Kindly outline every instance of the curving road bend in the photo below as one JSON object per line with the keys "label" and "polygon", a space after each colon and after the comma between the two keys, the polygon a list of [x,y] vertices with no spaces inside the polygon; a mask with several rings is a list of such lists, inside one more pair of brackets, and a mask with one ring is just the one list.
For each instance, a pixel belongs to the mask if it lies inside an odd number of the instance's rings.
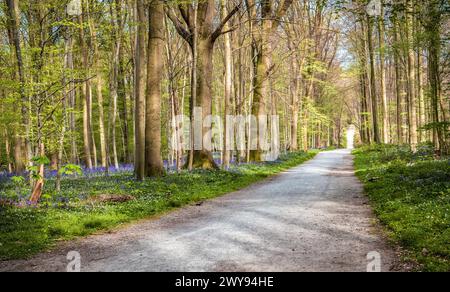
{"label": "curving road bend", "polygon": [[107,234],[97,235],[67,243],[48,253],[41,254],[28,261],[14,261],[0,263],[0,271],[65,271],[68,262],[65,255],[72,250],[80,252],[82,271],[157,271],[196,272],[209,271],[232,272],[258,271],[262,272],[341,271],[366,272],[368,263],[367,254],[377,251],[381,256],[381,270],[386,271],[394,270],[399,259],[394,249],[387,244],[374,224],[374,217],[363,193],[362,186],[354,174],[352,157],[347,149],[321,153],[310,162],[243,190],[206,202],[199,206],[189,206],[173,212],[160,218],[141,222]]}

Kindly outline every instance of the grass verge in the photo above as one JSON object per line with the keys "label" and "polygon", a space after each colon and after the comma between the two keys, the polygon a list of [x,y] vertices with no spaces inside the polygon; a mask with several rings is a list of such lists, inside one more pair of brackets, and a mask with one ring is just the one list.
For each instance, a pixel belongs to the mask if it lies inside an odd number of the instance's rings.
{"label": "grass verge", "polygon": [[[197,202],[220,196],[243,188],[283,171],[301,164],[315,156],[317,152],[293,153],[281,157],[279,161],[271,163],[243,165],[227,171],[196,171],[192,173],[185,172],[177,174],[171,174],[159,179],[149,179],[142,182],[135,181],[130,174],[119,174],[108,177],[65,179],[62,184],[62,192],[57,193],[53,190],[51,181],[47,182],[45,200],[36,208],[0,207],[0,260],[8,260],[25,258],[52,247],[59,241],[85,236],[101,231],[105,231],[136,220],[149,218],[188,204]],[[133,200],[121,203],[109,203],[101,202],[91,199],[102,195],[114,195],[133,196]]]}
{"label": "grass verge", "polygon": [[439,271],[446,272],[450,271],[450,160],[434,160],[432,147],[422,146],[417,153],[412,153],[408,147],[382,145],[357,149],[354,153],[356,157],[355,162],[357,174],[362,181],[376,213],[380,220],[387,228],[390,237],[397,242],[407,250],[407,260],[418,262],[422,271]]}

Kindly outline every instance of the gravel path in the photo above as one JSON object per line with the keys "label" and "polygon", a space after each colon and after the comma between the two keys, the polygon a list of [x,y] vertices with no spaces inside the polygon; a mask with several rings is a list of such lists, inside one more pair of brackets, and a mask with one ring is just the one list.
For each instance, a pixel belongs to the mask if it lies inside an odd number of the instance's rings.
{"label": "gravel path", "polygon": [[173,212],[160,218],[141,222],[107,234],[97,235],[67,243],[48,253],[41,254],[28,261],[14,261],[0,263],[0,271],[65,271],[68,262],[66,256],[69,251],[75,250],[81,254],[82,271],[258,271],[271,272],[284,271],[367,271],[367,254],[374,251],[381,254],[383,272],[396,269],[398,256],[380,235],[378,228],[374,226],[373,215],[362,192],[362,186],[354,174],[352,157],[347,150],[320,153],[310,162],[243,190],[204,203],[198,206],[189,206]]}

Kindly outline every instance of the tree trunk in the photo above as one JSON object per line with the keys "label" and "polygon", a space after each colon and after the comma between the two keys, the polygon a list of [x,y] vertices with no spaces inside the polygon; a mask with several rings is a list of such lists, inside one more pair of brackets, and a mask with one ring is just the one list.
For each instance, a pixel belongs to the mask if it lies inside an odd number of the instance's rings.
{"label": "tree trunk", "polygon": [[[194,111],[194,106],[201,108],[201,115],[203,119],[211,116],[212,110],[212,83],[213,55],[214,45],[218,37],[223,34],[223,27],[239,9],[240,5],[231,11],[225,18],[221,20],[218,27],[214,23],[216,11],[214,0],[207,0],[192,4],[182,4],[178,5],[178,9],[182,15],[184,24],[180,22],[179,18],[175,15],[171,8],[168,9],[167,14],[175,26],[178,32],[190,46],[192,50],[193,60],[193,75],[192,82],[197,84],[193,86],[191,104],[191,121]],[[201,133],[196,133],[197,138],[201,138],[199,134],[203,136],[203,140],[209,144],[202,143],[202,147],[196,145],[198,149],[191,151],[188,164],[189,169],[195,168],[212,169],[217,169],[218,167],[214,161],[211,150],[211,125],[204,124]],[[191,129],[191,138],[194,132]]]}
{"label": "tree trunk", "polygon": [[272,61],[271,58],[271,46],[269,36],[270,27],[267,21],[263,21],[263,35],[257,45],[257,51],[255,67],[256,71],[254,85],[254,94],[252,108],[252,115],[256,117],[257,125],[256,124],[257,130],[256,137],[251,137],[252,140],[256,139],[257,150],[250,150],[250,160],[256,162],[262,161],[262,157],[264,145],[260,144],[266,135],[266,127],[259,123],[259,118],[262,118],[267,115],[266,100],[270,93],[270,80],[269,80]]}
{"label": "tree trunk", "polygon": [[[419,104],[419,127],[421,128],[425,126],[426,124],[426,116],[425,101],[425,97],[423,79],[422,68],[424,68],[425,67],[423,63],[422,51],[420,49],[417,55],[417,84],[418,88]],[[419,133],[419,141],[423,143],[424,142],[426,142],[426,133],[427,132],[420,128]]]}
{"label": "tree trunk", "polygon": [[[205,36],[199,33],[197,63],[197,93],[195,107],[202,107],[202,122],[206,118],[212,115],[212,89],[213,51],[214,45],[209,36]],[[218,167],[213,158],[211,150],[212,139],[211,126],[203,123],[202,131],[203,143],[202,150],[195,149],[194,154],[193,168],[210,169],[217,169]],[[205,145],[206,141],[209,145]]]}
{"label": "tree trunk", "polygon": [[110,91],[112,102],[112,112],[110,118],[111,126],[110,124],[111,132],[111,136],[110,143],[112,143],[112,151],[115,169],[119,169],[119,162],[117,144],[117,129],[118,107],[118,101],[119,69],[119,57],[122,44],[121,30],[122,30],[121,0],[115,0],[115,10],[112,4],[110,11],[111,11],[111,24],[113,28],[113,38],[112,59],[110,81]]}
{"label": "tree trunk", "polygon": [[[387,95],[386,76],[386,70],[385,47],[385,33],[384,14],[384,10],[383,8],[380,18],[379,16],[378,25],[379,40],[380,52],[380,77],[381,93],[383,112],[383,143],[390,143],[390,136],[389,113],[389,104]],[[382,2],[382,8],[383,6],[383,0]]]}
{"label": "tree trunk", "polygon": [[432,2],[427,5],[428,17],[426,25],[428,40],[429,77],[430,89],[431,105],[433,126],[433,141],[439,152],[448,152],[447,145],[446,145],[443,131],[443,127],[439,126],[441,121],[439,113],[440,101],[440,88],[441,86],[440,73],[441,38],[440,33],[441,16],[436,3]]}
{"label": "tree trunk", "polygon": [[145,110],[146,74],[146,69],[145,65],[146,59],[146,51],[145,47],[146,33],[145,34],[146,26],[146,17],[144,0],[136,0],[136,20],[137,24],[136,49],[135,80],[135,160],[135,175],[138,180],[143,180],[145,176]]}
{"label": "tree trunk", "polygon": [[15,164],[15,169],[16,173],[23,173],[30,158],[31,150],[31,145],[29,140],[31,124],[30,123],[28,104],[28,99],[25,92],[25,76],[20,36],[19,25],[20,27],[19,6],[19,0],[5,0],[8,8],[8,22],[11,32],[9,35],[11,45],[15,47],[15,52],[18,76],[18,80],[20,84],[21,108],[22,123],[24,128],[23,130],[24,134],[22,136],[19,132],[16,137],[15,156],[16,161]]}
{"label": "tree trunk", "polygon": [[11,161],[11,155],[10,142],[9,135],[7,129],[4,129],[4,137],[5,137],[4,141],[5,145],[6,159],[7,169],[8,173],[12,173],[13,171],[13,169]]}
{"label": "tree trunk", "polygon": [[[30,200],[31,203],[35,205],[38,203],[42,195],[45,179],[44,174],[45,176],[45,165],[40,163],[39,167],[39,171],[38,173],[39,177],[35,183]],[[45,150],[44,145],[41,140],[39,143],[39,154],[41,158],[45,156]],[[38,139],[40,140],[41,138]]]}
{"label": "tree trunk", "polygon": [[[231,138],[234,132],[229,130],[228,117],[231,113],[232,88],[233,84],[233,69],[232,46],[231,37],[229,33],[224,36],[225,48],[225,93],[224,100],[225,98],[224,119],[224,138],[223,147],[224,145],[223,154],[223,168],[227,170],[230,166],[231,154],[232,153],[230,148],[233,147],[231,143],[232,139]],[[227,6],[225,1],[221,0],[222,12],[222,18],[225,18],[227,14]],[[229,30],[229,26],[227,22],[223,30]]]}
{"label": "tree trunk", "polygon": [[266,126],[259,122],[259,118],[267,116],[266,107],[266,100],[270,95],[270,77],[272,69],[272,54],[271,37],[279,27],[280,20],[286,13],[288,9],[292,4],[293,0],[286,0],[279,4],[275,12],[274,1],[267,0],[261,2],[261,7],[260,20],[257,19],[257,12],[254,0],[248,0],[247,4],[252,11],[250,14],[252,18],[251,21],[260,26],[260,30],[259,34],[252,31],[253,35],[254,47],[257,51],[256,64],[255,62],[256,71],[254,85],[254,95],[252,109],[252,113],[257,119],[257,150],[250,151],[250,160],[258,162],[262,160],[262,156],[264,147],[266,132]]}
{"label": "tree trunk", "polygon": [[164,43],[165,39],[164,28],[164,7],[161,1],[154,0],[150,3],[149,10],[149,16],[150,20],[149,25],[148,60],[148,79],[147,88],[146,111],[146,175],[149,177],[156,177],[164,174],[164,168],[161,153],[161,84],[163,73],[162,71],[164,64],[162,56],[164,52]]}
{"label": "tree trunk", "polygon": [[[70,154],[70,162],[73,164],[79,164],[78,157],[77,145],[76,134],[75,136],[76,130],[76,120],[75,116],[76,98],[76,91],[75,86],[73,82],[73,77],[71,73],[70,80],[69,90],[68,97],[68,102],[70,109],[69,119],[70,139],[71,143]],[[71,29],[68,34],[69,34],[67,41],[67,67],[72,73],[74,69],[73,50],[73,39],[71,35]]]}
{"label": "tree trunk", "polygon": [[101,160],[101,164],[103,168],[108,169],[108,163],[106,139],[106,134],[104,120],[105,122],[104,107],[103,88],[104,84],[103,75],[102,77],[101,58],[99,52],[96,32],[96,28],[95,24],[91,18],[89,18],[90,29],[91,35],[92,44],[94,52],[94,66],[97,74],[96,79],[96,88],[98,108],[99,115],[98,119],[99,125],[100,147]]}
{"label": "tree trunk", "polygon": [[[90,82],[88,79],[83,85],[82,93],[83,103],[83,130],[84,152],[85,164],[88,169],[93,169],[92,158],[92,140],[91,121],[91,117],[90,113],[92,112],[91,107],[91,95]],[[89,71],[89,53],[86,44],[84,28],[83,15],[79,16],[80,34],[80,47],[82,55],[82,64],[84,70]]]}
{"label": "tree trunk", "polygon": [[413,151],[417,150],[418,139],[417,126],[416,95],[416,83],[415,62],[414,41],[413,28],[414,22],[413,17],[414,19],[414,5],[412,0],[407,0],[407,29],[408,51],[408,88],[409,110],[409,114],[410,144]]}
{"label": "tree trunk", "polygon": [[[124,58],[124,45],[121,45],[119,52],[119,59],[118,92],[119,98],[121,101],[122,107],[121,116],[123,127],[123,133],[124,155],[123,159],[125,163],[129,163],[131,161],[131,157],[129,149],[129,125],[128,106],[129,94],[127,93],[126,82],[126,75],[127,73],[125,69]],[[124,44],[123,40],[122,38],[121,43]]]}
{"label": "tree trunk", "polygon": [[[57,163],[56,167],[57,173],[55,185],[56,192],[61,192],[61,182],[62,176],[61,171],[63,157],[64,147],[64,143],[67,126],[67,107],[69,94],[64,88],[63,93],[63,117],[60,136],[59,139],[58,148]],[[69,62],[68,53],[70,49],[70,44],[68,40],[66,40],[65,45],[65,52],[64,69],[68,70],[69,66]],[[63,85],[67,83],[67,78],[65,72],[63,76],[63,82],[62,80]]]}
{"label": "tree trunk", "polygon": [[[396,112],[397,134],[397,144],[404,144],[403,135],[403,116],[402,118],[403,111],[402,107],[403,101],[405,94],[402,88],[402,74],[400,58],[401,50],[396,49],[394,53],[395,80],[396,94]],[[394,42],[397,46],[399,42],[398,23],[397,17],[395,17],[393,25]]]}
{"label": "tree trunk", "polygon": [[370,77],[370,85],[372,104],[372,118],[373,124],[374,141],[377,145],[382,142],[381,140],[378,121],[378,102],[376,88],[375,60],[373,42],[372,36],[373,26],[373,18],[367,15],[367,20],[368,28],[367,32],[368,48],[369,55]]}

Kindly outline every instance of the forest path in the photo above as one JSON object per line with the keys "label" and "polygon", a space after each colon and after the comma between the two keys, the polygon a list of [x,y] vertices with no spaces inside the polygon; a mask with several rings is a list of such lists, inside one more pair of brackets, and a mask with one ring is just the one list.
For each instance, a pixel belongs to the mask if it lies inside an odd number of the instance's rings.
{"label": "forest path", "polygon": [[248,188],[204,203],[198,206],[189,206],[156,219],[141,222],[108,234],[97,235],[67,243],[56,250],[42,254],[28,261],[16,261],[0,263],[0,270],[37,271],[65,271],[68,262],[66,256],[69,251],[78,251],[81,255],[81,271],[295,271],[367,271],[367,254],[374,251],[381,253],[382,271],[389,271],[395,268],[398,258],[395,252],[380,235],[378,228],[374,226],[373,215],[362,190],[362,185],[354,175],[353,158],[347,149],[321,153],[312,161]]}

